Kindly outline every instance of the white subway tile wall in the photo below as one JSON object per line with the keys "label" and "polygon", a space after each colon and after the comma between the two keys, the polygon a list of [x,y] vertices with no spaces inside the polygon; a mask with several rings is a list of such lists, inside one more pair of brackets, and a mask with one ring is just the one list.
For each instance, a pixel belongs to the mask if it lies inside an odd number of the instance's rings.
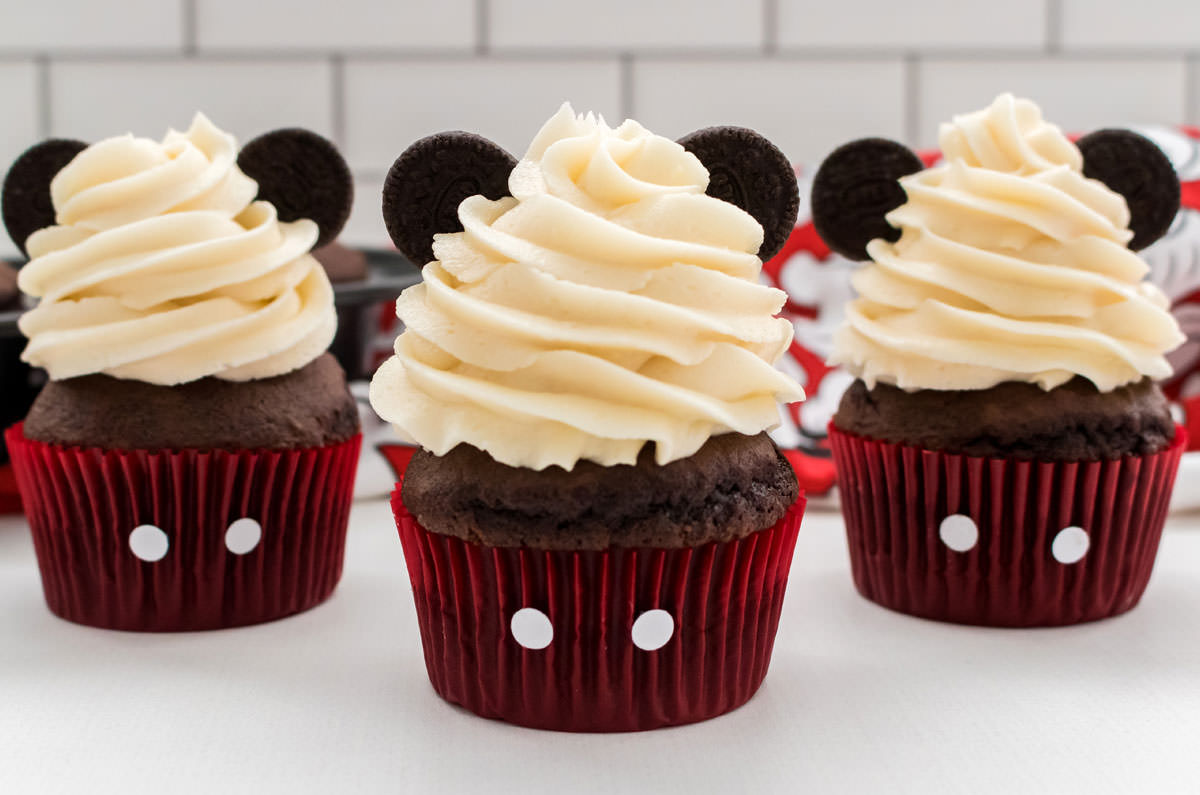
{"label": "white subway tile wall", "polygon": [[701,48],[719,50],[756,50],[762,47],[765,7],[764,3],[742,0],[607,0],[603,2],[572,2],[568,0],[490,0],[488,45],[497,51],[508,48],[543,49],[595,48],[611,51],[626,51],[642,49]]}
{"label": "white subway tile wall", "polygon": [[837,0],[833,2],[815,2],[811,0],[779,0],[779,48],[830,48],[865,49],[869,48],[983,50],[1010,48],[1039,50],[1045,46],[1048,14],[1045,0],[1008,0],[988,3],[959,0],[907,0],[889,5],[877,0]]}
{"label": "white subway tile wall", "polygon": [[0,49],[19,53],[40,52],[145,52],[162,51],[179,52],[185,43],[186,4],[175,0],[122,0],[116,3],[97,2],[93,0],[4,0],[0,5]]}
{"label": "white subway tile wall", "polygon": [[1084,59],[1060,60],[1049,58],[986,60],[928,58],[918,65],[918,81],[921,86],[917,111],[917,144],[935,145],[938,123],[987,103],[987,99],[1004,90],[1036,99],[1052,121],[1065,129],[1084,131],[1117,124],[1181,122],[1187,118],[1187,68],[1184,59]]}
{"label": "white subway tile wall", "polygon": [[[631,115],[665,134],[678,135],[711,123],[757,126],[797,162],[814,162],[843,140],[864,135],[886,135],[924,146],[935,142],[937,125],[952,114],[983,106],[1001,89],[1027,94],[1041,103],[1052,120],[1074,129],[1135,122],[1200,122],[1200,3],[1196,0],[1005,0],[1004,4],[937,0],[635,0],[292,0],[0,0],[0,164],[9,163],[24,147],[50,135],[95,139],[127,131],[157,137],[201,110],[245,140],[272,127],[301,125],[330,136],[342,147],[356,175],[358,202],[344,237],[355,244],[385,245],[378,193],[389,163],[415,138],[444,129],[475,129],[519,154],[539,124],[565,100],[615,121]],[[0,256],[15,253],[4,238]]]}
{"label": "white subway tile wall", "polygon": [[1062,0],[1063,43],[1064,48],[1091,49],[1145,50],[1159,47],[1182,48],[1200,48],[1200,4],[1194,0]]}
{"label": "white subway tile wall", "polygon": [[696,129],[715,124],[735,124],[758,129],[796,161],[819,158],[843,141],[866,135],[905,138],[905,93],[904,64],[898,59],[862,61],[849,60],[739,59],[636,60],[633,66],[632,115],[651,129],[676,138]]}
{"label": "white subway tile wall", "polygon": [[423,2],[396,2],[390,0],[204,0],[195,5],[195,42],[198,49],[281,50],[306,50],[332,52],[341,50],[377,49],[383,51],[448,48],[463,51],[473,49],[476,43],[476,4],[474,0],[427,0]]}
{"label": "white subway tile wall", "polygon": [[[0,168],[5,168],[27,147],[38,140],[41,132],[39,121],[40,114],[37,67],[33,63],[10,62],[0,64],[0,95],[10,107],[0,118]],[[8,243],[6,236],[0,235]]]}
{"label": "white subway tile wall", "polygon": [[612,120],[621,115],[619,63],[613,58],[560,61],[539,60],[413,60],[396,63],[383,60],[347,60],[344,71],[344,107],[345,129],[342,151],[355,172],[385,171],[408,144],[421,137],[448,129],[462,129],[485,135],[520,156],[540,126],[568,98],[579,111],[593,110]]}
{"label": "white subway tile wall", "polygon": [[327,61],[289,60],[163,60],[157,58],[135,61],[66,61],[49,63],[49,135],[90,141],[127,132],[158,138],[170,127],[185,129],[196,111],[201,110],[220,126],[236,131],[243,139],[280,126],[303,126],[327,136],[333,134],[333,68]]}

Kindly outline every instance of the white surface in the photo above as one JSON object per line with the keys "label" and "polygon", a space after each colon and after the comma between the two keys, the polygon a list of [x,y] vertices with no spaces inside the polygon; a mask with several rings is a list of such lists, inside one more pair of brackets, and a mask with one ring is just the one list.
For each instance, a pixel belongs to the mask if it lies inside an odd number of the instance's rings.
{"label": "white surface", "polygon": [[1173,491],[1170,508],[1174,512],[1180,512],[1200,510],[1200,451],[1193,451],[1184,454],[1181,461],[1177,478],[1178,487]]}
{"label": "white surface", "polygon": [[273,624],[215,633],[144,635],[87,629],[53,618],[43,605],[30,542],[20,519],[0,519],[0,791],[7,793],[403,793],[778,793],[1195,792],[1200,715],[1200,515],[1174,517],[1163,542],[1157,572],[1142,606],[1123,618],[1063,630],[987,630],[936,624],[891,613],[858,598],[851,586],[839,515],[817,511],[805,517],[770,674],[758,696],[742,709],[705,724],[634,735],[566,735],[522,729],[480,719],[440,702],[427,682],[401,550],[386,503],[372,501],[354,507],[345,576],[332,601],[308,613]]}

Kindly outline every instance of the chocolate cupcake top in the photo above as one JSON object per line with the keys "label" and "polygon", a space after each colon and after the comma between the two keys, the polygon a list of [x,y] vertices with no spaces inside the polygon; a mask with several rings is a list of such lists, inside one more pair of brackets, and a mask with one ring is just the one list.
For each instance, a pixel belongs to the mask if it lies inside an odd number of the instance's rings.
{"label": "chocolate cupcake top", "polygon": [[[1163,355],[1184,340],[1161,291],[1144,280],[1149,268],[1129,247],[1132,238],[1130,206],[1137,204],[1137,223],[1158,226],[1164,213],[1171,217],[1173,171],[1159,169],[1160,152],[1139,136],[1125,132],[1120,141],[1152,168],[1124,158],[1124,173],[1104,181],[1089,177],[1091,161],[1029,101],[1004,94],[985,110],[961,116],[939,129],[943,163],[898,179],[907,200],[885,215],[898,234],[872,240],[865,249],[872,262],[852,278],[860,297],[849,305],[845,324],[838,332],[831,364],[842,364],[872,387],[877,381],[907,389],[976,390],[1008,381],[1030,382],[1048,390],[1082,375],[1104,392],[1148,377],[1163,378],[1172,372]],[[1144,207],[1112,190],[1105,183],[1127,185],[1131,195],[1152,196],[1154,207]],[[854,143],[835,153],[839,160],[853,159]],[[839,230],[826,228],[822,235],[837,240]],[[827,173],[824,185],[834,185],[836,175]],[[869,152],[882,151],[875,140]],[[886,199],[879,190],[869,196]]]}
{"label": "chocolate cupcake top", "polygon": [[[246,174],[258,161],[239,164],[236,140],[198,113],[187,132],[170,131],[161,142],[125,134],[89,146],[47,175],[53,217],[22,241],[31,258],[20,274],[21,290],[42,300],[19,324],[30,341],[22,358],[46,369],[55,381],[97,373],[159,385],[176,385],[211,376],[231,382],[267,378],[298,370],[326,350],[337,328],[332,290],[323,270],[308,251],[325,231],[307,217],[282,220],[276,207],[303,208],[305,202],[324,201],[312,174],[339,173],[340,157],[325,140],[305,131],[280,131],[255,140],[256,151],[304,158],[303,164],[270,163],[272,173],[293,187],[291,197],[276,183],[267,191]],[[38,205],[19,196],[36,194],[37,146],[14,165],[5,184],[5,220],[15,237],[30,224],[26,215]],[[345,188],[326,189],[328,195],[344,202]],[[295,139],[306,146],[286,146]]]}
{"label": "chocolate cupcake top", "polygon": [[[555,464],[570,470],[579,459],[606,465],[635,463],[645,443],[655,442],[655,462],[662,464],[691,455],[710,437],[728,430],[753,435],[779,422],[778,401],[801,399],[801,388],[771,366],[792,340],[791,324],[774,316],[784,303],[785,294],[757,282],[764,231],[752,215],[735,205],[706,194],[710,172],[695,154],[629,120],[614,129],[592,115],[578,116],[566,104],[543,127],[506,182],[511,195],[494,200],[473,194],[457,207],[463,231],[433,237],[434,260],[424,267],[423,282],[405,291],[396,307],[406,329],[371,384],[371,401],[377,412],[413,441],[441,456],[462,442],[483,450],[505,465],[539,469]],[[397,208],[388,225],[403,240],[403,208]],[[403,155],[396,167],[413,167]]]}

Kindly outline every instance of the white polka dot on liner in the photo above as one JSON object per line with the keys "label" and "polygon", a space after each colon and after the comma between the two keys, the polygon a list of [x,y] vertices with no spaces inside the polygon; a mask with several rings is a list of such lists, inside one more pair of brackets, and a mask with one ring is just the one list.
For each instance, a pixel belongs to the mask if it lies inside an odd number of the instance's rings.
{"label": "white polka dot on liner", "polygon": [[169,538],[161,529],[154,525],[144,524],[133,529],[129,535],[128,542],[131,552],[140,559],[147,562],[156,562],[165,557],[169,549]]}
{"label": "white polka dot on liner", "polygon": [[1081,560],[1087,553],[1090,546],[1090,539],[1087,533],[1083,528],[1076,526],[1069,526],[1058,532],[1052,543],[1052,552],[1054,559],[1063,564],[1073,564]]}
{"label": "white polka dot on liner", "polygon": [[230,552],[239,555],[247,554],[259,545],[262,535],[262,528],[259,522],[251,518],[245,517],[234,521],[227,530],[225,536],[225,545]]}
{"label": "white polka dot on liner", "polygon": [[652,609],[641,614],[634,622],[631,632],[633,644],[638,648],[647,651],[654,651],[666,645],[674,634],[674,618],[667,611],[660,609]]}
{"label": "white polka dot on liner", "polygon": [[510,628],[513,638],[524,648],[535,650],[543,649],[551,644],[554,634],[553,627],[548,617],[541,611],[535,608],[526,607],[519,610],[514,613],[510,622]]}
{"label": "white polka dot on liner", "polygon": [[971,517],[961,514],[954,514],[944,518],[940,524],[939,535],[943,543],[952,550],[959,552],[965,552],[975,547],[978,541],[979,534],[977,525]]}

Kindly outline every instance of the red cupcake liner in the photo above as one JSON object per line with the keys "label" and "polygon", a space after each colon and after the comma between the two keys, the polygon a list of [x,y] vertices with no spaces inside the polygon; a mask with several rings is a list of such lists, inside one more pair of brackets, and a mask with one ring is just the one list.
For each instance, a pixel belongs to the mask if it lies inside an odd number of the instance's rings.
{"label": "red cupcake liner", "polygon": [[[804,504],[802,496],[776,525],[735,541],[681,549],[617,548],[601,551],[567,551],[487,547],[427,531],[405,510],[398,487],[392,501],[412,585],[426,664],[433,687],[440,696],[479,715],[533,728],[583,732],[637,731],[710,719],[746,703],[757,690],[768,669]],[[509,629],[515,612],[532,607],[548,618],[555,637],[545,649],[524,648]],[[665,645],[652,651],[637,647],[631,638],[635,620],[650,610],[667,610],[675,624]]]}
{"label": "red cupcake liner", "polygon": [[[861,595],[889,609],[935,620],[990,626],[1017,627],[1068,625],[1126,613],[1138,603],[1149,581],[1181,455],[1187,444],[1187,432],[1179,426],[1173,444],[1159,453],[1110,461],[1058,463],[956,455],[867,439],[830,427],[830,438],[838,472],[854,582]],[[943,540],[943,529],[958,549]]]}
{"label": "red cupcake liner", "polygon": [[[20,423],[7,431],[6,437],[31,529],[47,604],[52,612],[67,620],[96,627],[140,631],[182,631],[226,628],[273,620],[311,608],[329,597],[341,576],[344,545],[361,437],[325,447],[275,451],[130,451],[50,445],[24,438]],[[149,541],[151,555],[165,551],[161,559],[151,560],[138,540]],[[253,544],[253,523],[258,524],[260,539]]]}
{"label": "red cupcake liner", "polygon": [[12,513],[12,514],[22,513],[22,505],[11,463],[6,462],[0,465],[0,515]]}

